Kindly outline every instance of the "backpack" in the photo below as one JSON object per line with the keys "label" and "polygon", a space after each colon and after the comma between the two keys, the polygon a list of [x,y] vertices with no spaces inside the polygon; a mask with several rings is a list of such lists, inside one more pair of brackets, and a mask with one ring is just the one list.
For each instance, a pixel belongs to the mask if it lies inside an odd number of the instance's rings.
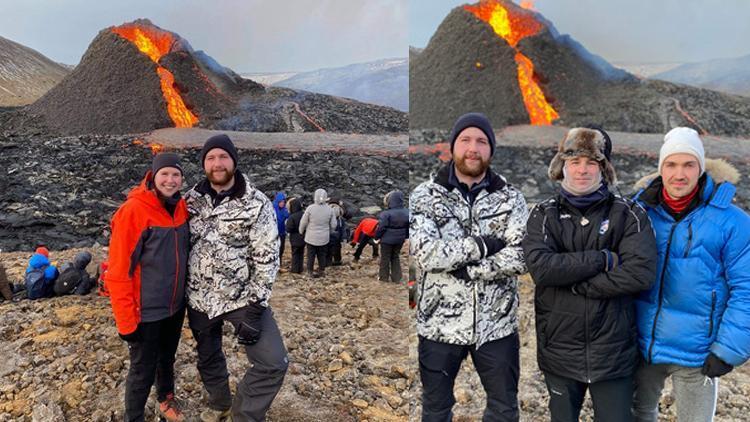
{"label": "backpack", "polygon": [[46,297],[50,294],[50,289],[45,278],[45,272],[43,268],[35,268],[25,274],[24,282],[28,298],[33,300]]}

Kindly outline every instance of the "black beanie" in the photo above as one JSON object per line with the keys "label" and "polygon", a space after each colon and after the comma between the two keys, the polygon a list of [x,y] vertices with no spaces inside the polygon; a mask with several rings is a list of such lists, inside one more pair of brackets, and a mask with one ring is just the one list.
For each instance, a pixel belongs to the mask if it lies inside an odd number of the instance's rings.
{"label": "black beanie", "polygon": [[152,177],[155,177],[159,170],[165,167],[170,167],[177,168],[183,175],[183,170],[180,164],[180,156],[174,153],[167,152],[163,152],[158,154],[153,158],[152,165]]}
{"label": "black beanie", "polygon": [[211,137],[206,141],[201,151],[201,167],[204,168],[205,157],[209,151],[215,148],[220,148],[226,151],[232,159],[236,169],[238,158],[237,151],[231,139],[225,134],[220,134]]}
{"label": "black beanie", "polygon": [[465,114],[458,118],[458,119],[454,125],[451,134],[451,138],[450,149],[452,154],[457,137],[463,130],[469,127],[475,127],[483,131],[487,137],[491,148],[491,156],[494,155],[495,147],[495,136],[489,120],[484,114],[475,112]]}

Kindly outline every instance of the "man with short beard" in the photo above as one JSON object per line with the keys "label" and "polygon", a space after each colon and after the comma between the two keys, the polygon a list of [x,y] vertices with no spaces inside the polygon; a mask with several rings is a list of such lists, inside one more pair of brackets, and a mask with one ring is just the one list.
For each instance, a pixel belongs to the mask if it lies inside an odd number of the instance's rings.
{"label": "man with short beard", "polygon": [[[187,294],[189,326],[197,343],[199,373],[209,396],[209,409],[200,414],[203,421],[217,421],[231,415],[234,421],[262,421],[281,386],[288,366],[287,352],[268,302],[279,265],[279,240],[275,212],[269,199],[248,181],[237,168],[238,157],[237,150],[228,136],[222,134],[209,138],[202,149],[200,157],[206,178],[186,194],[190,223],[190,242],[192,246],[188,262],[189,273]],[[222,350],[222,327],[225,320],[232,324],[237,342],[242,345],[248,358],[253,363],[238,384],[234,402],[230,392],[226,360]]]}
{"label": "man with short beard", "polygon": [[519,419],[517,398],[519,371],[519,345],[517,314],[518,305],[517,276],[526,272],[521,246],[528,213],[523,195],[488,167],[495,148],[495,136],[489,121],[483,114],[470,113],[458,118],[451,133],[451,150],[454,158],[428,181],[419,185],[411,194],[410,211],[411,253],[420,269],[417,321],[420,374],[423,389],[422,421],[451,421],[452,415],[454,381],[463,360],[470,354],[487,395],[487,404],[484,414],[484,421],[514,421]]}

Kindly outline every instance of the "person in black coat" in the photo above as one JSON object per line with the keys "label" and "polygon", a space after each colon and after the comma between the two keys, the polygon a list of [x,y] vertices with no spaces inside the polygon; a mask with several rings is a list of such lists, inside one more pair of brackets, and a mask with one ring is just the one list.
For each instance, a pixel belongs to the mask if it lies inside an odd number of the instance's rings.
{"label": "person in black coat", "polygon": [[387,209],[380,213],[378,227],[374,237],[380,241],[381,256],[380,260],[379,277],[379,281],[391,281],[395,283],[401,282],[402,276],[402,272],[400,264],[400,252],[405,241],[409,236],[409,211],[404,206],[404,200],[402,191],[395,190],[388,193],[384,198],[384,204]]}
{"label": "person in black coat", "polygon": [[599,128],[573,128],[561,143],[549,167],[549,177],[554,181],[562,181],[558,194],[536,206],[529,217],[523,247],[527,266],[536,285],[535,300],[538,364],[544,375],[550,397],[549,403],[551,419],[555,421],[577,421],[586,391],[590,390],[596,421],[630,421],[633,392],[633,377],[639,361],[634,301],[636,293],[649,288],[655,280],[657,255],[654,234],[646,211],[633,201],[614,195],[609,189],[616,184],[615,170],[610,161],[611,142],[607,134]]}
{"label": "person in black coat", "polygon": [[291,247],[291,267],[290,271],[293,273],[302,273],[303,269],[304,253],[305,243],[304,236],[299,233],[299,225],[304,213],[301,200],[297,198],[290,198],[287,202],[290,214],[286,222],[286,231],[289,236],[289,240]]}

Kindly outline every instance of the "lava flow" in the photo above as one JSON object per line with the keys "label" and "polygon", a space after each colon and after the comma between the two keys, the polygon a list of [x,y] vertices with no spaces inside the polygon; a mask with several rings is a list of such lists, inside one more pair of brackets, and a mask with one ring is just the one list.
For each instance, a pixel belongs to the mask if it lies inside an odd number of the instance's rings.
{"label": "lava flow", "polygon": [[192,127],[198,122],[198,118],[187,108],[184,101],[174,86],[174,75],[159,64],[159,59],[169,52],[175,40],[169,32],[143,27],[136,24],[126,24],[121,26],[112,28],[113,32],[133,43],[139,50],[157,64],[157,73],[160,79],[162,92],[167,105],[167,110],[169,115],[176,127]]}
{"label": "lava flow", "polygon": [[[517,45],[521,39],[538,33],[545,27],[531,13],[524,10],[507,9],[499,0],[481,0],[478,4],[463,6],[466,10],[491,26],[496,34],[505,40],[516,51],[515,58],[517,69],[519,87],[532,125],[549,125],[559,117],[558,113],[547,101],[540,86],[534,79],[534,66],[532,61],[518,50]],[[521,5],[526,9],[533,9],[533,3],[525,0]]]}

